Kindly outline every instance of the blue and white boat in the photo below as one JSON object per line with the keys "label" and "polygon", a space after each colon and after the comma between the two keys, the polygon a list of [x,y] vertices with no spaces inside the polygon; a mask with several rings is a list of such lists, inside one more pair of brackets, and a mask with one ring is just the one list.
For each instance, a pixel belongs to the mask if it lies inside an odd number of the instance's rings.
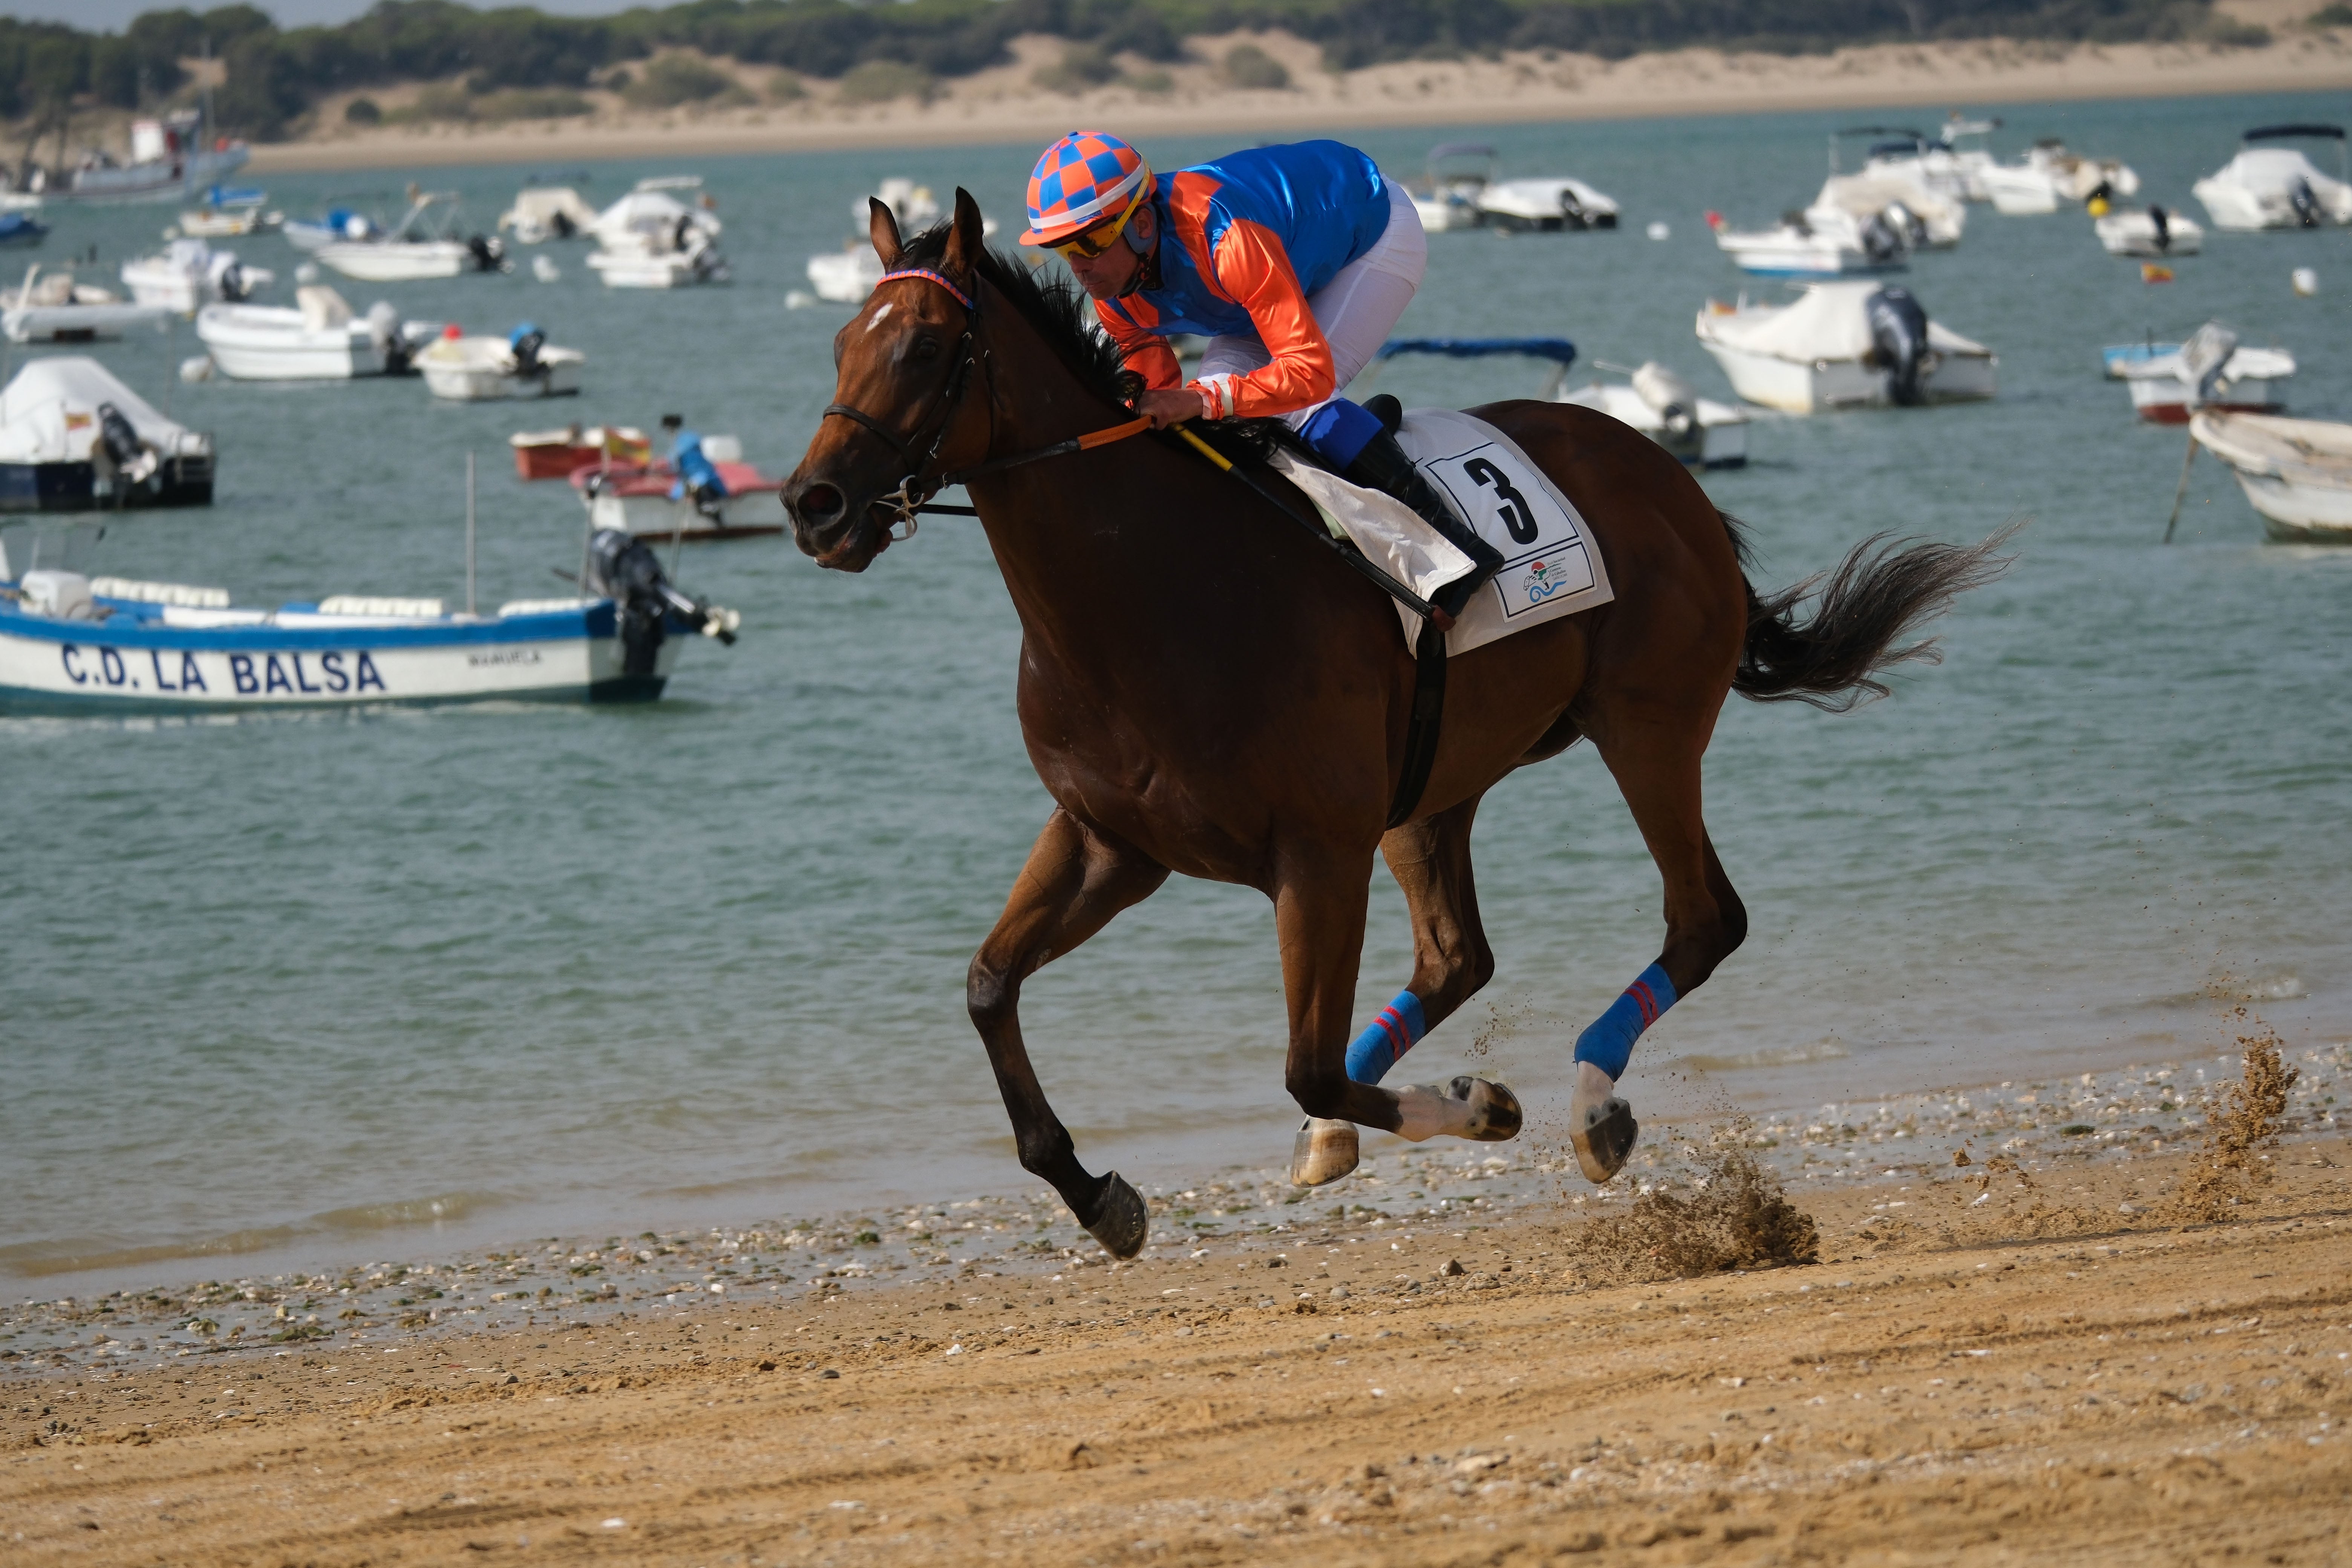
{"label": "blue and white boat", "polygon": [[439,600],[341,595],[267,610],[233,607],[226,589],[100,577],[36,568],[0,584],[0,713],[181,713],[245,709],[457,703],[490,700],[602,702],[657,700],[673,670],[684,635],[695,632],[732,643],[740,616],[679,593],[667,583],[652,551],[630,536],[607,531],[592,539],[585,594],[562,599],[509,601],[490,616],[449,612]]}
{"label": "blue and white boat", "polygon": [[21,210],[0,212],[0,246],[38,246],[48,233],[47,226]]}

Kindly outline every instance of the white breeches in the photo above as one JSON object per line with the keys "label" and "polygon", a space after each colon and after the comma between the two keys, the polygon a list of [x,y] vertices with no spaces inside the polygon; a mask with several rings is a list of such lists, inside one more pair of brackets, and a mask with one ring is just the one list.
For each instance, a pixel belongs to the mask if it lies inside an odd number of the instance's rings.
{"label": "white breeches", "polygon": [[[1391,205],[1390,223],[1372,248],[1340,270],[1324,288],[1308,297],[1307,305],[1334,354],[1334,395],[1345,390],[1390,337],[1425,275],[1428,242],[1412,199],[1392,183],[1388,187]],[[1207,345],[1195,378],[1248,374],[1270,363],[1270,353],[1255,335],[1213,337]],[[1319,404],[1282,416],[1294,429],[1301,427]]]}

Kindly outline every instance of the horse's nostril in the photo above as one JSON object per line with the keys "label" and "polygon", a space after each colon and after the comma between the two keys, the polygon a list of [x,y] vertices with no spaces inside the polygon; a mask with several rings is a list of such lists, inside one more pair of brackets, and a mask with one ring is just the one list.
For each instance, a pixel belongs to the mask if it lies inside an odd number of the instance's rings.
{"label": "horse's nostril", "polygon": [[819,482],[807,486],[793,501],[793,510],[805,522],[822,524],[836,520],[843,514],[845,504],[842,491],[828,483]]}

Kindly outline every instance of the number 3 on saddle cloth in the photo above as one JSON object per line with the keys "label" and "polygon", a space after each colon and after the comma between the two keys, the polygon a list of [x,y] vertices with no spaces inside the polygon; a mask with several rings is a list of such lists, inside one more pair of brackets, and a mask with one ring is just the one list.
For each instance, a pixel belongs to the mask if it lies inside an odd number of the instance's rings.
{"label": "number 3 on saddle cloth", "polygon": [[[1610,602],[1613,597],[1606,569],[1576,508],[1507,436],[1485,422],[1449,409],[1408,410],[1396,439],[1420,469],[1481,535],[1502,553],[1505,564],[1468,603],[1445,639],[1448,656],[1461,654],[1527,627]],[[1286,450],[1276,450],[1271,465],[1313,501],[1334,534],[1350,539],[1368,558],[1426,599],[1471,567],[1470,560],[1400,501],[1310,465]],[[1423,617],[1400,602],[1397,606],[1408,648],[1418,647]]]}

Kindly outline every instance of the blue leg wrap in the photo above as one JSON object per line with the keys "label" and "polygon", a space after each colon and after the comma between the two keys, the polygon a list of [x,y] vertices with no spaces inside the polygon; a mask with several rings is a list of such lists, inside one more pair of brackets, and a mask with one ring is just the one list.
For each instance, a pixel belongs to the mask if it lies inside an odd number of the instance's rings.
{"label": "blue leg wrap", "polygon": [[1345,1061],[1349,1079],[1360,1084],[1377,1085],[1398,1059],[1426,1034],[1426,1025],[1420,999],[1409,990],[1402,991],[1349,1047]]}
{"label": "blue leg wrap", "polygon": [[1579,1038],[1574,1053],[1576,1062],[1592,1062],[1614,1079],[1623,1077],[1635,1039],[1679,1000],[1675,987],[1660,964],[1652,963]]}

